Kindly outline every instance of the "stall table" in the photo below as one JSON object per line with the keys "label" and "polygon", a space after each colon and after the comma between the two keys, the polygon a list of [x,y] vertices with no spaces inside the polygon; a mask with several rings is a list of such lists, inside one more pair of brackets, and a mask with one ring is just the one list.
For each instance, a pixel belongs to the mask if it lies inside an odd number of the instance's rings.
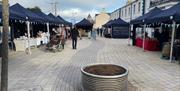
{"label": "stall table", "polygon": [[[15,39],[14,42],[15,43],[16,51],[21,51],[25,52],[28,47],[28,39]],[[30,39],[30,47],[36,47],[37,46],[36,43],[36,39],[32,39],[34,38]]]}
{"label": "stall table", "polygon": [[[145,50],[152,51],[158,51],[159,49],[158,45],[159,47],[159,42],[158,41],[154,39],[150,39],[146,38],[145,41],[145,47],[144,45],[145,49]],[[143,46],[143,39],[141,38],[137,38],[136,41],[136,46],[140,47],[141,49]]]}

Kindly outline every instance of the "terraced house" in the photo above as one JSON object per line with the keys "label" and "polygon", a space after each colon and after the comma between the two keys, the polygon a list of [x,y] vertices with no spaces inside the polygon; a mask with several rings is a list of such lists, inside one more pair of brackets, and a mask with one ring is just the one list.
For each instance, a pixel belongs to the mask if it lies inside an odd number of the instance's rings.
{"label": "terraced house", "polygon": [[146,13],[153,9],[153,8],[157,7],[163,9],[167,9],[173,6],[179,2],[180,2],[180,0],[127,0],[126,6],[125,4],[124,6],[117,9],[110,14],[111,16],[111,20],[118,19],[116,18],[121,18],[127,22],[128,22],[133,19],[138,18],[136,17],[142,16],[144,10],[144,13]]}

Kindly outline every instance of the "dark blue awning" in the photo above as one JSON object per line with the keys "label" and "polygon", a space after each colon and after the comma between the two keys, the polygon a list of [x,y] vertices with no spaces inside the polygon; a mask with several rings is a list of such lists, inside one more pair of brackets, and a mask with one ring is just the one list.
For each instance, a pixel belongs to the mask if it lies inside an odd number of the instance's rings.
{"label": "dark blue awning", "polygon": [[63,24],[63,21],[58,18],[51,13],[49,13],[48,16],[52,18],[55,23],[59,24]]}
{"label": "dark blue awning", "polygon": [[44,21],[43,18],[40,17],[34,13],[24,8],[24,7],[17,3],[17,4],[14,5],[10,7],[10,9],[24,15],[28,18],[26,19],[33,22],[40,22]]}
{"label": "dark blue awning", "polygon": [[129,26],[129,23],[126,22],[120,18],[117,19],[110,22],[111,27],[112,26],[122,26],[126,27]]}
{"label": "dark blue awning", "polygon": [[109,21],[105,24],[102,26],[107,27],[108,27],[112,24],[110,23],[114,20],[111,20]]}
{"label": "dark blue awning", "polygon": [[84,18],[84,19],[74,25],[78,28],[81,28],[87,30],[91,30],[93,28],[93,24],[91,22]]}
{"label": "dark blue awning", "polygon": [[131,21],[131,24],[143,24],[148,22],[148,19],[153,18],[151,17],[155,16],[161,12],[162,12],[162,10],[156,7],[150,11],[146,14],[135,19]]}
{"label": "dark blue awning", "polygon": [[34,12],[35,14],[41,17],[47,22],[51,23],[55,23],[53,19],[53,18],[50,17],[44,13],[40,11],[38,12]]}
{"label": "dark blue awning", "polygon": [[64,25],[67,25],[72,26],[72,23],[69,22],[65,20],[60,16],[56,16],[61,20],[62,20]]}
{"label": "dark blue awning", "polygon": [[83,28],[87,28],[85,27],[89,28],[92,28],[93,26],[93,24],[88,21],[88,20],[84,18],[83,20],[75,24],[77,26],[75,27]]}
{"label": "dark blue awning", "polygon": [[[17,12],[10,9],[9,10],[9,18],[12,20],[25,20],[26,18],[27,17],[23,14]],[[2,18],[2,5],[0,5],[0,18]]]}
{"label": "dark blue awning", "polygon": [[155,16],[151,18],[151,22],[172,22],[172,20],[177,21],[175,22],[180,22],[180,3],[179,3],[174,6],[168,9],[163,11]]}

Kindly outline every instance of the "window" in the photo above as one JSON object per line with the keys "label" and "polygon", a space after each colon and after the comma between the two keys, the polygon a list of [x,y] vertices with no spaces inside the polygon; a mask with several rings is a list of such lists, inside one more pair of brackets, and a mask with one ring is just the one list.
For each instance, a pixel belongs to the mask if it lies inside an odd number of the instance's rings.
{"label": "window", "polygon": [[133,14],[137,13],[136,12],[136,5],[134,3],[133,8]]}
{"label": "window", "polygon": [[142,11],[141,10],[141,3],[139,1],[138,6],[138,12]]}
{"label": "window", "polygon": [[122,18],[123,16],[123,9],[122,11]]}
{"label": "window", "polygon": [[118,14],[118,10],[116,13],[116,17],[117,19],[119,15]]}
{"label": "window", "polygon": [[121,17],[121,10],[119,10],[119,17]]}
{"label": "window", "polygon": [[2,30],[0,28],[0,43],[2,43]]}
{"label": "window", "polygon": [[125,16],[127,16],[127,9],[125,9]]}
{"label": "window", "polygon": [[129,7],[129,15],[131,15],[131,7]]}

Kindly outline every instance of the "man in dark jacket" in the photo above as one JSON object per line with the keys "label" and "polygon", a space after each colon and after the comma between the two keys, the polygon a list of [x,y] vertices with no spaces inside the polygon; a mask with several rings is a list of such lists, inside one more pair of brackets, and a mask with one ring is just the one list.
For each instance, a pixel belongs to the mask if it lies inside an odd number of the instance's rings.
{"label": "man in dark jacket", "polygon": [[77,43],[77,38],[79,35],[79,33],[77,29],[76,28],[75,26],[71,31],[72,44],[72,48],[75,49],[76,49]]}

